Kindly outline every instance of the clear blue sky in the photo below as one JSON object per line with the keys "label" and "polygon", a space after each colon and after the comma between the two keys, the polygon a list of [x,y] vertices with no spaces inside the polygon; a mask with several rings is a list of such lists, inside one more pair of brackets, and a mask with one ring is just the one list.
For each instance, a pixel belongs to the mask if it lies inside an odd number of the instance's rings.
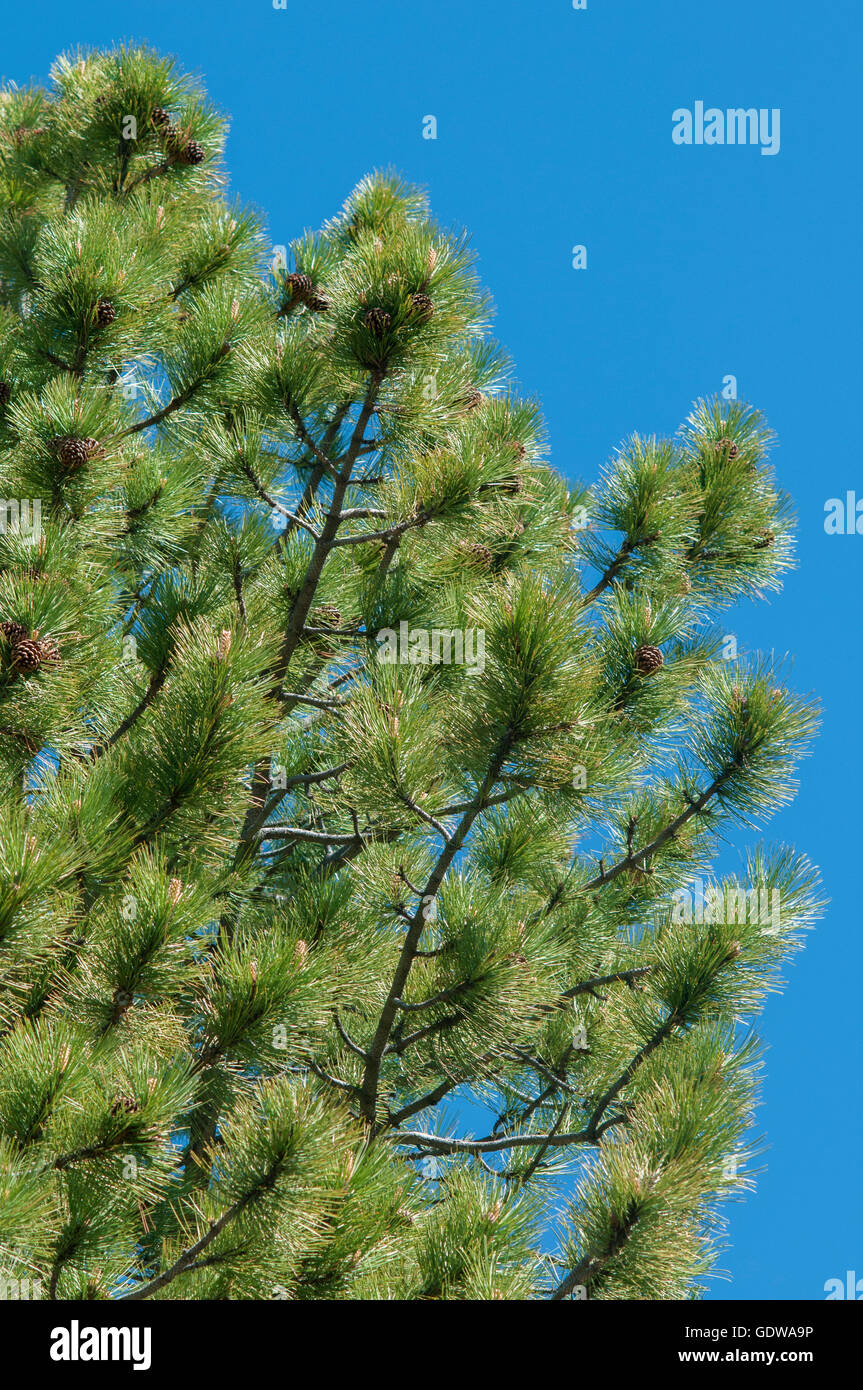
{"label": "clear blue sky", "polygon": [[[823,699],[825,726],[814,757],[803,765],[800,798],[769,825],[768,834],[796,844],[821,865],[832,908],[791,971],[788,990],[769,1004],[759,1029],[769,1045],[761,1127],[771,1141],[757,1195],[731,1207],[730,1282],[715,1285],[717,1298],[824,1298],[824,1280],[863,1268],[860,1176],[861,958],[859,819],[863,785],[863,745],[859,722],[863,667],[858,593],[863,537],[824,534],[824,501],[863,485],[860,433],[860,58],[863,12],[858,0],[713,0],[588,0],[587,11],[574,11],[570,0],[288,0],[284,11],[267,0],[153,0],[132,8],[103,0],[44,0],[5,8],[3,77],[45,79],[54,54],[75,44],[102,45],[125,38],[147,40],[204,76],[211,94],[233,120],[227,155],[235,191],[265,212],[276,244],[329,217],[366,170],[389,163],[427,187],[442,222],[467,226],[498,309],[496,332],[515,358],[522,387],[543,400],[555,466],[568,476],[589,478],[629,431],[673,433],[695,397],[717,391],[726,373],[737,375],[741,395],[763,409],[780,438],[774,462],[800,516],[800,568],[772,604],[749,605],[726,624],[743,646],[793,654],[792,681]],[[781,109],[781,150],[774,158],[748,147],[677,147],[671,141],[672,111],[701,99],[707,106]],[[588,269],[572,270],[571,247],[588,247]],[[437,117],[438,140],[422,139],[422,117]]]}

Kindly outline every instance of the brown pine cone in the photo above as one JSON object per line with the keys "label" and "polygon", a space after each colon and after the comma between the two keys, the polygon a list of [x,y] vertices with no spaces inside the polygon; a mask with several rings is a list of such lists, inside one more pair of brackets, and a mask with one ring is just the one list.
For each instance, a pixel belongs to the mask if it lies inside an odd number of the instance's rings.
{"label": "brown pine cone", "polygon": [[115,1116],[123,1114],[130,1115],[139,1113],[141,1107],[135,1097],[117,1096],[113,1102],[111,1108],[111,1115]]}
{"label": "brown pine cone", "polygon": [[0,625],[0,631],[6,639],[8,643],[14,647],[21,641],[29,637],[29,629],[22,624],[12,620],[4,620]]}
{"label": "brown pine cone", "polygon": [[205,152],[200,143],[194,140],[189,140],[182,150],[179,156],[180,162],[187,165],[199,165],[205,160]]}
{"label": "brown pine cone", "polygon": [[718,453],[726,453],[728,459],[733,459],[737,457],[739,453],[738,445],[729,437],[723,435],[715,442],[715,451]]}
{"label": "brown pine cone", "polygon": [[9,402],[12,393],[12,389],[10,384],[4,380],[0,380],[0,407],[4,406]]}
{"label": "brown pine cone", "polygon": [[51,638],[43,638],[39,642],[41,657],[42,662],[56,663],[60,662],[61,658],[60,650],[55,640]]}
{"label": "brown pine cone", "polygon": [[476,409],[483,405],[486,396],[477,388],[472,388],[462,399],[460,403],[465,411],[470,411]]}
{"label": "brown pine cone", "polygon": [[165,130],[165,138],[166,150],[170,158],[180,163],[188,165],[197,165],[203,162],[205,155],[203,148],[197,141],[188,137],[185,133],[175,126],[169,125]]}
{"label": "brown pine cone", "polygon": [[312,311],[318,313],[326,312],[331,308],[331,303],[328,297],[319,290],[315,289],[306,300],[307,307]]}
{"label": "brown pine cone", "polygon": [[391,315],[383,309],[378,307],[374,307],[367,310],[364,320],[367,327],[378,337],[382,337],[391,324]]}
{"label": "brown pine cone", "polygon": [[114,322],[116,315],[116,310],[113,304],[110,300],[104,298],[99,300],[96,309],[95,314],[97,325],[101,327],[107,326]]}
{"label": "brown pine cone", "polygon": [[638,647],[634,654],[635,665],[638,672],[644,675],[651,675],[661,668],[664,660],[662,652],[658,647],[649,644],[645,644]]}
{"label": "brown pine cone", "polygon": [[74,470],[84,466],[90,459],[101,453],[101,447],[98,441],[90,437],[80,438],[69,435],[55,438],[52,442],[61,464],[67,469]]}
{"label": "brown pine cone", "polygon": [[116,1023],[120,1021],[124,1015],[134,1002],[134,997],[132,993],[122,988],[118,987],[115,991],[112,1000],[112,1021]]}
{"label": "brown pine cone", "polygon": [[162,129],[170,126],[171,122],[171,118],[169,112],[163,108],[158,106],[152,109],[150,117],[151,124],[157,128]]}
{"label": "brown pine cone", "polygon": [[773,543],[775,539],[774,533],[767,529],[760,529],[756,534],[756,538],[753,542],[753,547],[757,549],[769,548]]}
{"label": "brown pine cone", "polygon": [[491,549],[487,546],[481,543],[462,542],[459,547],[460,551],[478,564],[486,568],[490,567],[493,563],[494,559],[494,555]]}
{"label": "brown pine cone", "polygon": [[81,467],[86,463],[89,457],[89,452],[85,440],[72,436],[57,437],[53,442],[55,450],[61,463],[65,468],[74,469]]}
{"label": "brown pine cone", "polygon": [[29,638],[23,638],[16,643],[13,652],[13,663],[23,671],[33,671],[38,670],[42,663],[42,649],[40,643]]}
{"label": "brown pine cone", "polygon": [[420,322],[428,322],[434,315],[434,305],[430,296],[422,291],[410,295],[409,308],[414,319]]}
{"label": "brown pine cone", "polygon": [[301,272],[292,272],[285,276],[285,284],[290,289],[292,299],[305,303],[313,290],[312,282],[309,276]]}

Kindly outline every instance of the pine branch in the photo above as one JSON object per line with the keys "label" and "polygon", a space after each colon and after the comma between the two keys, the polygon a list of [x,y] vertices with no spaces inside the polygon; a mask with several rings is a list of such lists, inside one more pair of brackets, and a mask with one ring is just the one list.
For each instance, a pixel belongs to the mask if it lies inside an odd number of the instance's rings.
{"label": "pine branch", "polygon": [[167,676],[168,665],[152,673],[147,689],[135,707],[104,743],[93,746],[89,753],[90,761],[94,762],[117,743],[135,724],[152,703],[163,687]]}
{"label": "pine branch", "polygon": [[495,782],[512,746],[513,730],[508,730],[491,762],[485,779],[471,808],[466,811],[458,826],[446,843],[426,884],[422,899],[407,931],[392,982],[369,1051],[369,1058],[363,1075],[361,1113],[373,1132],[376,1122],[377,1096],[380,1068],[398,1010],[398,1001],[403,994],[425,924],[428,904],[435,899],[446,872],[464,843],[485,799]]}
{"label": "pine branch", "polygon": [[264,1177],[247,1193],[233,1204],[198,1240],[185,1250],[169,1268],[143,1286],[128,1293],[118,1295],[118,1301],[143,1301],[167,1286],[182,1274],[189,1272],[198,1258],[227,1226],[264,1193],[274,1187],[283,1161],[280,1157],[273,1164]]}
{"label": "pine branch", "polygon": [[[461,1020],[464,1015],[460,1013],[447,1015],[443,1018],[435,1021],[407,1035],[400,1037],[398,1041],[388,1043],[384,1050],[384,1056],[399,1056],[416,1043],[445,1030],[453,1026]],[[420,953],[416,952],[414,958],[419,958]]]}
{"label": "pine branch", "polygon": [[596,977],[588,981],[583,982],[562,993],[561,998],[566,999],[574,998],[583,993],[593,993],[597,987],[622,981],[633,987],[635,981],[645,976],[651,972],[653,966],[645,966]]}
{"label": "pine branch", "polygon": [[427,509],[389,527],[382,530],[336,537],[331,543],[333,548],[344,546],[365,544],[382,540],[388,544],[413,529],[426,526],[437,514],[432,510]]}
{"label": "pine branch", "polygon": [[565,1105],[561,1109],[557,1120],[548,1134],[547,1140],[540,1146],[523,1173],[519,1174],[517,1180],[519,1186],[525,1186],[539,1168],[548,1149],[554,1142],[565,1119],[569,1108]]}
{"label": "pine branch", "polygon": [[347,1033],[342,1024],[339,1017],[337,1009],[334,1013],[334,1019],[338,1033],[351,1052],[358,1056],[365,1062],[368,1060],[368,1054],[353,1041]]}
{"label": "pine branch", "polygon": [[243,470],[255,489],[259,497],[264,501],[278,514],[288,519],[295,526],[299,526],[310,534],[316,542],[320,540],[320,533],[297,512],[292,511],[277,501],[264,487],[251,465],[244,463]]}
{"label": "pine branch", "polygon": [[[627,1086],[643,1063],[674,1031],[680,1024],[682,1020],[673,1010],[666,1020],[651,1036],[612,1085],[599,1100],[592,1114],[586,1131],[596,1139],[601,1133],[600,1122],[608,1107],[621,1091]],[[607,1129],[609,1121],[602,1127]]]}
{"label": "pine branch", "polygon": [[591,1286],[603,1271],[624,1248],[639,1217],[637,1208],[633,1208],[632,1212],[626,1216],[601,1250],[585,1255],[576,1267],[563,1279],[549,1296],[551,1301],[561,1301],[569,1297],[577,1289],[582,1288],[589,1292]]}
{"label": "pine branch", "polygon": [[463,981],[439,991],[436,995],[420,1002],[412,1003],[399,999],[395,1001],[398,1009],[403,1012],[420,1012],[436,1006],[457,996],[471,986],[472,981]]}
{"label": "pine branch", "polygon": [[401,1145],[411,1144],[423,1151],[441,1155],[463,1154],[476,1155],[507,1151],[516,1148],[539,1146],[543,1148],[592,1144],[596,1142],[589,1129],[566,1134],[553,1131],[540,1134],[517,1135],[473,1140],[443,1139],[433,1134],[420,1132],[400,1131],[392,1137]]}
{"label": "pine branch", "polygon": [[359,413],[347,452],[344,456],[325,522],[315,546],[303,584],[294,601],[280,656],[279,670],[282,675],[286,672],[306,622],[331,544],[337,534],[344,497],[368,421],[372,415],[382,379],[381,375],[375,372],[371,376],[363,405]]}
{"label": "pine branch", "polygon": [[445,1078],[437,1087],[418,1099],[403,1106],[396,1113],[388,1115],[388,1127],[397,1128],[407,1119],[420,1112],[437,1104],[460,1083],[454,1078]]}

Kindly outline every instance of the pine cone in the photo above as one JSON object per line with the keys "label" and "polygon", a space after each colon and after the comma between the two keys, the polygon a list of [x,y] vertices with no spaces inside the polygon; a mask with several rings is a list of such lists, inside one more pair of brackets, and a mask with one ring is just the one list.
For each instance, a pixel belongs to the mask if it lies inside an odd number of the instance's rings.
{"label": "pine cone", "polygon": [[526,448],[522,442],[515,440],[510,440],[507,447],[511,448],[519,459],[524,459],[526,456]]}
{"label": "pine cone", "polygon": [[312,282],[309,276],[301,272],[291,272],[285,278],[285,284],[290,289],[292,299],[305,303],[313,290]]}
{"label": "pine cone", "polygon": [[205,152],[200,143],[194,140],[189,140],[182,150],[180,157],[180,162],[187,165],[199,165],[205,160]]}
{"label": "pine cone", "polygon": [[638,672],[644,675],[651,675],[662,667],[664,659],[661,650],[655,646],[646,644],[638,647],[634,654],[635,665]]}
{"label": "pine cone", "polygon": [[89,437],[83,438],[69,435],[55,438],[53,442],[53,446],[63,467],[70,470],[78,469],[86,464],[90,458],[100,453],[100,446],[97,440]]}
{"label": "pine cone", "polygon": [[471,411],[478,408],[483,405],[485,398],[484,394],[477,388],[473,388],[464,396],[460,402],[463,409],[467,411]]}
{"label": "pine cone", "polygon": [[173,160],[186,165],[197,165],[203,162],[205,155],[203,147],[196,141],[188,137],[178,128],[174,126],[168,126],[165,130],[166,151]]}
{"label": "pine cone", "polygon": [[157,105],[152,111],[150,116],[151,124],[157,128],[162,129],[170,126],[171,122],[169,111]]}
{"label": "pine cone", "polygon": [[29,637],[29,629],[22,624],[12,620],[4,620],[0,625],[0,631],[6,639],[9,644],[14,647],[21,641]]}
{"label": "pine cone", "polygon": [[733,459],[737,457],[739,453],[738,445],[728,436],[722,436],[715,442],[715,451],[718,453],[726,452],[728,459]]}
{"label": "pine cone", "polygon": [[494,555],[491,549],[487,546],[481,543],[463,542],[459,547],[460,550],[478,564],[486,568],[490,567],[493,563],[494,559]]}
{"label": "pine cone", "polygon": [[378,337],[382,337],[391,324],[391,315],[383,309],[378,307],[373,307],[366,312],[364,321],[367,327]]}
{"label": "pine cone", "polygon": [[18,641],[13,650],[13,663],[23,671],[33,671],[38,670],[42,663],[42,649],[40,643],[29,638],[23,638]]}
{"label": "pine cone", "polygon": [[757,549],[762,549],[769,548],[773,543],[775,539],[774,533],[767,529],[760,529],[756,534],[756,538],[753,542],[753,547]]}
{"label": "pine cone", "polygon": [[412,316],[419,322],[428,322],[433,316],[435,311],[433,302],[430,296],[423,292],[418,292],[411,295],[409,303]]}
{"label": "pine cone", "polygon": [[124,1114],[129,1115],[139,1113],[141,1108],[136,1098],[125,1096],[117,1096],[113,1102],[111,1108],[111,1115],[115,1116]]}
{"label": "pine cone", "polygon": [[330,302],[328,298],[320,289],[315,286],[309,276],[301,272],[293,272],[285,276],[285,285],[289,289],[292,303],[305,304],[312,312],[326,312],[330,307]]}
{"label": "pine cone", "polygon": [[117,1024],[134,1002],[134,997],[131,992],[119,986],[115,991],[112,1000],[112,1021]]}
{"label": "pine cone", "polygon": [[61,659],[61,655],[60,650],[55,640],[50,638],[40,639],[39,644],[42,662],[58,663]]}
{"label": "pine cone", "polygon": [[110,325],[116,318],[116,309],[111,301],[103,298],[99,300],[96,309],[96,321],[99,327],[104,327]]}
{"label": "pine cone", "polygon": [[4,380],[0,380],[0,407],[4,406],[9,402],[12,393],[12,389],[10,384]]}

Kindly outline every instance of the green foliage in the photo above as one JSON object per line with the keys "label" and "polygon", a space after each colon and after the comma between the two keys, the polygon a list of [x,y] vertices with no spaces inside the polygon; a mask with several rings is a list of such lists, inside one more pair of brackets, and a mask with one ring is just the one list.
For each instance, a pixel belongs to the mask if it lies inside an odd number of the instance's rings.
{"label": "green foliage", "polygon": [[[817,875],[791,848],[758,846],[734,876],[713,871],[718,838],[785,805],[817,717],[765,659],[727,656],[710,616],[737,599],[776,589],[792,559],[790,511],[766,461],[770,437],[757,411],[734,402],[699,402],[676,440],[631,437],[592,486],[567,486],[548,464],[539,407],[519,397],[506,357],[488,335],[489,309],[465,237],[437,226],[421,193],[390,173],[370,174],[320,232],[302,234],[277,266],[258,217],[224,198],[223,118],[169,59],[133,46],[58,59],[49,87],[0,93],[0,924],[0,1275],[38,1278],[51,1298],[336,1299],[680,1298],[697,1295],[716,1255],[723,1200],[750,1187],[759,1057],[749,1026],[818,912]],[[490,1113],[486,1134],[468,1132],[465,1101]]]}

